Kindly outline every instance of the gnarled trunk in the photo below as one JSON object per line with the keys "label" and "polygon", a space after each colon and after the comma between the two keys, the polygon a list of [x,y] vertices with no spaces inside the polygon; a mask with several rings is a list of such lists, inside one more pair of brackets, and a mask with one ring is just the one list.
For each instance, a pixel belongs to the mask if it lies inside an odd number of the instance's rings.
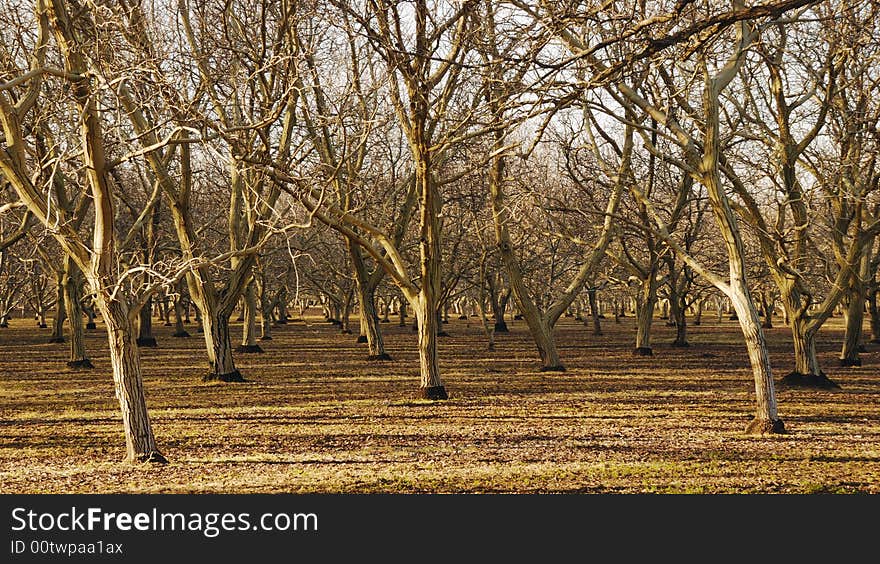
{"label": "gnarled trunk", "polygon": [[831,388],[839,387],[825,375],[821,368],[816,351],[816,335],[821,325],[810,320],[810,316],[802,301],[802,296],[791,279],[777,281],[786,321],[791,331],[795,364],[795,370],[784,377],[782,381],[785,385]]}

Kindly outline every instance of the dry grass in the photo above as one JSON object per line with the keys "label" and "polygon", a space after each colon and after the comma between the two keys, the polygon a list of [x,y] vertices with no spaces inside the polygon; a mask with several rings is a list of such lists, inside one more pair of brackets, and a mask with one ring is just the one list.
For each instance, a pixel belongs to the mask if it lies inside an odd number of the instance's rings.
{"label": "dry grass", "polygon": [[[842,333],[836,318],[822,336],[820,356],[829,376],[842,386],[840,391],[778,390],[780,413],[790,433],[761,439],[742,434],[753,412],[753,382],[735,321],[691,327],[691,348],[671,349],[672,330],[656,321],[654,358],[631,357],[633,321],[604,322],[605,335],[596,338],[572,319],[562,319],[558,337],[567,373],[539,373],[533,346],[522,322],[513,322],[510,334],[498,336],[497,351],[488,352],[477,320],[452,320],[441,343],[442,370],[451,399],[443,403],[415,399],[419,373],[412,330],[384,324],[392,363],[367,362],[365,347],[316,316],[277,328],[264,354],[237,355],[238,366],[250,381],[242,384],[204,384],[199,379],[205,364],[202,338],[172,339],[169,327],[156,327],[160,348],[143,350],[148,402],[160,447],[172,463],[164,467],[121,465],[124,451],[103,331],[90,332],[88,345],[97,369],[76,373],[65,368],[66,346],[45,344],[49,330],[38,330],[30,320],[16,320],[0,333],[0,483],[3,493],[228,492],[459,492],[880,493],[879,345],[871,345],[860,368],[836,368],[836,351]],[[786,328],[768,330],[777,378],[793,369]]]}

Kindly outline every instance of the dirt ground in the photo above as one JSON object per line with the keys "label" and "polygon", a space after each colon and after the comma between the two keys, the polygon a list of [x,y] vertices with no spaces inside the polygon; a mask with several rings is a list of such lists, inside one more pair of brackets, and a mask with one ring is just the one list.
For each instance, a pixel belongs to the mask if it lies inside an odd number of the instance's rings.
{"label": "dirt ground", "polygon": [[[441,341],[441,367],[450,399],[439,403],[417,399],[418,367],[414,332],[393,322],[384,326],[391,362],[368,362],[366,347],[315,314],[274,328],[274,340],[261,342],[264,354],[236,354],[236,362],[248,383],[202,383],[206,362],[201,336],[171,338],[172,327],[156,326],[159,347],[142,349],[148,403],[157,439],[170,464],[162,466],[123,465],[124,443],[113,390],[105,336],[100,325],[87,336],[95,370],[79,373],[66,368],[67,344],[47,344],[49,329],[38,329],[31,319],[16,319],[0,333],[0,490],[4,493],[276,493],[553,492],[594,493],[880,493],[880,345],[869,345],[860,368],[838,368],[837,357],[842,331],[837,318],[820,334],[820,357],[827,374],[842,387],[837,391],[777,388],[780,413],[788,434],[756,438],[742,433],[754,410],[753,380],[735,320],[690,327],[691,348],[671,348],[674,330],[658,319],[654,326],[654,357],[632,357],[633,319],[603,321],[604,335],[597,337],[573,317],[560,320],[558,338],[567,373],[541,373],[524,322],[511,322],[511,334],[498,334],[496,350],[489,353],[478,319],[451,320]],[[793,369],[787,328],[767,330],[777,380]]]}

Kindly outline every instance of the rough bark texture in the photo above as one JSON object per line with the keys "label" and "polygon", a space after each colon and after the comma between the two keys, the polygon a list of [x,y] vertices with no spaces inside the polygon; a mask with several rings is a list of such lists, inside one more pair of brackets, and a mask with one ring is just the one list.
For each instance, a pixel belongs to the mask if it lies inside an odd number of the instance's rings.
{"label": "rough bark texture", "polygon": [[245,381],[242,374],[236,369],[233,358],[233,351],[230,332],[230,319],[231,313],[217,312],[202,312],[202,324],[209,363],[209,372],[202,378],[206,381],[241,382]]}
{"label": "rough bark texture", "polygon": [[651,269],[647,278],[642,281],[642,285],[637,303],[636,311],[637,321],[635,348],[634,352],[638,355],[646,355],[650,356],[652,353],[651,340],[651,331],[653,324],[654,311],[657,301],[657,285],[655,279],[655,273]]}
{"label": "rough bark texture", "polygon": [[127,306],[122,302],[99,299],[99,307],[106,326],[116,395],[120,405],[126,444],[126,462],[154,462],[163,463],[167,461],[159,451],[152,431],[144,394],[140,359],[138,349],[134,341],[134,329],[130,320]]}
{"label": "rough bark texture", "polygon": [[816,335],[822,323],[810,319],[807,308],[802,303],[802,297],[794,285],[793,281],[777,281],[780,290],[785,318],[791,331],[795,365],[795,369],[781,380],[782,384],[789,386],[823,388],[840,388],[837,384],[828,378],[821,368],[816,350]]}

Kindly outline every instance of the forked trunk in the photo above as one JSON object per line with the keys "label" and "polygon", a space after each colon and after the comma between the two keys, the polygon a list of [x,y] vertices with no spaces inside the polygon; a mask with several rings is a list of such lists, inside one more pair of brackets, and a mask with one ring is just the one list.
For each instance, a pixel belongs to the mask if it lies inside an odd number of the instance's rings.
{"label": "forked trunk", "polygon": [[816,334],[820,326],[814,323],[810,323],[809,315],[805,308],[801,307],[802,297],[791,282],[787,283],[779,283],[784,316],[791,331],[795,364],[795,370],[788,374],[782,379],[782,383],[792,386],[801,386],[825,388],[838,388],[839,386],[827,377],[821,368],[816,350]]}

